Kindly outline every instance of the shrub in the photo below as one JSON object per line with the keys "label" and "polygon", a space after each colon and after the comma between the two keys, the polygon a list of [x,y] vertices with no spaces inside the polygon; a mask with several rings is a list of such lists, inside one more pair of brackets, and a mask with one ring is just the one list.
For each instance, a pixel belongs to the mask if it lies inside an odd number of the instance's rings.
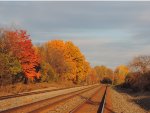
{"label": "shrub", "polygon": [[57,81],[58,80],[58,76],[50,64],[43,61],[41,64],[41,81],[44,82]]}
{"label": "shrub", "polygon": [[14,79],[15,79],[17,75],[21,72],[21,66],[19,62],[16,58],[12,57],[7,54],[0,53],[0,85],[6,85],[10,84],[15,83]]}
{"label": "shrub", "polygon": [[110,78],[106,77],[104,77],[101,82],[101,83],[106,84],[112,84],[112,80]]}
{"label": "shrub", "polygon": [[140,73],[130,73],[126,76],[125,83],[122,85],[127,88],[131,88],[135,91],[150,90],[150,72],[142,74]]}

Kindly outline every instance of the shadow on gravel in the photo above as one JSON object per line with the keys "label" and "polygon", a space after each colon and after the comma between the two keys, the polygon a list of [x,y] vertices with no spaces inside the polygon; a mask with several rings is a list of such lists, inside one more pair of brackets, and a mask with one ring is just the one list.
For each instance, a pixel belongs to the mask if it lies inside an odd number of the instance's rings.
{"label": "shadow on gravel", "polygon": [[91,97],[90,99],[81,95],[77,95],[81,97],[81,99],[89,100],[87,102],[87,103],[93,105],[99,105],[99,103],[100,102],[91,100]]}
{"label": "shadow on gravel", "polygon": [[120,88],[118,88],[114,87],[113,89],[118,92],[124,94],[131,96],[131,99],[128,101],[133,102],[138,105],[142,108],[146,110],[146,111],[150,111],[150,92],[135,92],[130,89]]}
{"label": "shadow on gravel", "polygon": [[130,100],[139,105],[144,109],[148,111],[150,111],[150,96],[149,98],[145,98],[135,99]]}
{"label": "shadow on gravel", "polygon": [[[86,103],[91,105],[98,106],[99,106],[99,109],[102,104],[102,100],[101,102],[97,101],[93,101],[90,97],[90,99],[81,95],[77,95],[79,96],[83,99],[88,100]],[[108,112],[109,110],[109,113],[116,113],[110,109],[107,105],[106,103],[105,110],[106,108]],[[97,113],[101,113],[101,111],[102,110],[98,109]]]}

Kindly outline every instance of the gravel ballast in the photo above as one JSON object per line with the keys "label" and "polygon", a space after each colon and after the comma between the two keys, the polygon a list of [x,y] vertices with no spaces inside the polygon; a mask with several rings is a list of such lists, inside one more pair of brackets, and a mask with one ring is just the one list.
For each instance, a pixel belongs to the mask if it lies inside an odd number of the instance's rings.
{"label": "gravel ballast", "polygon": [[127,94],[119,93],[113,89],[111,89],[111,95],[113,110],[115,113],[149,113],[149,112],[143,109],[138,105],[131,101],[133,98],[134,97],[132,97]]}
{"label": "gravel ballast", "polygon": [[98,87],[93,89],[89,91],[74,97],[70,99],[63,103],[59,104],[56,106],[55,106],[53,110],[46,112],[43,113],[68,113],[73,109],[79,105],[83,102],[88,98],[92,96],[91,95],[95,94],[95,93],[100,87],[101,86]]}
{"label": "gravel ballast", "polygon": [[83,89],[93,86],[91,85],[87,86],[85,86],[72,88],[66,89],[55,91],[45,93],[39,94],[31,95],[20,97],[13,98],[2,100],[0,100],[0,111],[6,110],[12,108],[23,105],[31,103],[45,99],[54,97],[59,95],[66,94],[70,92],[72,92]]}

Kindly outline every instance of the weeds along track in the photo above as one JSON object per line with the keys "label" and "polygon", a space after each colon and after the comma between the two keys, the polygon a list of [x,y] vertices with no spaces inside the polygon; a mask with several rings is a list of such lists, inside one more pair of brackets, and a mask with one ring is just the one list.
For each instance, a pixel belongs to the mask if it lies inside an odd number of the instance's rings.
{"label": "weeds along track", "polygon": [[[91,86],[87,88],[82,89],[75,91],[65,94],[64,94],[50,98],[42,100],[32,103],[20,106],[6,110],[0,112],[1,113],[28,113],[28,112],[32,113],[36,113],[41,112],[41,111],[46,109],[50,107],[50,106],[54,106],[60,102],[62,102],[74,97],[82,93],[84,93],[89,91],[93,89],[94,88],[98,87],[100,85],[93,85],[95,86]],[[66,87],[65,89],[67,89]]]}

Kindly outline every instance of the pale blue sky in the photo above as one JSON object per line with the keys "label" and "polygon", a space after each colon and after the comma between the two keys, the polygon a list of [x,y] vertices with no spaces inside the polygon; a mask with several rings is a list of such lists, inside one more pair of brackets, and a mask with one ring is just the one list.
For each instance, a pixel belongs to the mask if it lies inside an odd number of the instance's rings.
{"label": "pale blue sky", "polygon": [[19,28],[26,29],[31,36],[33,43],[41,43],[50,40],[55,39],[70,40],[74,42],[81,50],[91,64],[92,66],[99,65],[105,65],[113,68],[121,64],[127,64],[134,56],[143,55],[149,55],[150,51],[150,2],[0,2],[0,27],[8,27],[13,25]]}

